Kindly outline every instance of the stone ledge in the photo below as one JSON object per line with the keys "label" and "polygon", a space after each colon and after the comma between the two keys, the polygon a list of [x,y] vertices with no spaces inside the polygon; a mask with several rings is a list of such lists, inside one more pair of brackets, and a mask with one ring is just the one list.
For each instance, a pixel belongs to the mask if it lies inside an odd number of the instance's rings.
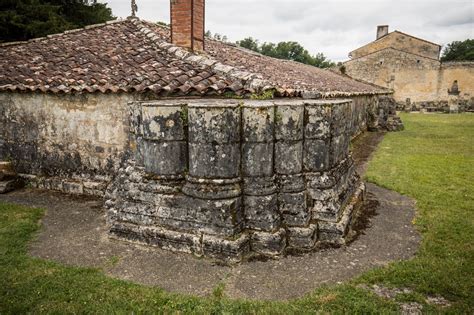
{"label": "stone ledge", "polygon": [[318,221],[319,226],[318,235],[320,241],[324,243],[338,245],[342,245],[346,243],[345,237],[348,233],[354,217],[363,205],[363,201],[365,198],[365,184],[361,182],[358,186],[350,202],[344,209],[342,213],[341,217],[338,222]]}
{"label": "stone ledge", "polygon": [[30,174],[18,174],[18,176],[26,182],[26,184],[31,186],[34,188],[52,190],[74,195],[86,195],[91,196],[104,197],[108,182],[105,177],[104,177],[99,180],[93,180],[85,178],[83,179],[79,178],[47,177],[38,176]]}
{"label": "stone ledge", "polygon": [[198,235],[187,233],[178,232],[158,227],[146,227],[128,223],[114,222],[109,230],[109,238],[146,245],[158,247],[167,250],[192,254],[199,257],[204,256],[220,260],[231,263],[236,263],[243,260],[250,250],[249,243],[250,237],[245,233],[234,239],[224,239],[208,235]]}

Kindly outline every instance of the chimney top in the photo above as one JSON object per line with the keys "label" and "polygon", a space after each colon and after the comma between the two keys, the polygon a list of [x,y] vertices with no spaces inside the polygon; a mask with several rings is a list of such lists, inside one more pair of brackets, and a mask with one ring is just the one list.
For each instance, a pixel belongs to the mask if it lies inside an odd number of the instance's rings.
{"label": "chimney top", "polygon": [[178,46],[189,49],[193,51],[204,51],[205,16],[205,0],[170,0],[171,10],[170,9],[171,17],[171,39],[172,43]]}
{"label": "chimney top", "polygon": [[379,25],[377,28],[377,34],[376,38],[377,40],[381,38],[382,37],[387,35],[389,31],[389,25]]}

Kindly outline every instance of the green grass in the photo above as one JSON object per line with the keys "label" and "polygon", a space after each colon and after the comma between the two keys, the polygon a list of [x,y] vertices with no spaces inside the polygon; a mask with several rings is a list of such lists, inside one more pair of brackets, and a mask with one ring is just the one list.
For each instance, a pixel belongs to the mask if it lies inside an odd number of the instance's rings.
{"label": "green grass", "polygon": [[371,282],[380,282],[400,286],[408,286],[423,294],[439,294],[456,303],[460,310],[473,310],[474,304],[474,115],[426,115],[406,114],[401,116],[407,128],[404,132],[387,134],[370,165],[366,176],[368,180],[417,199],[417,210],[416,225],[423,236],[423,240],[420,251],[415,260],[394,264],[389,268],[369,273],[363,278]]}
{"label": "green grass", "polygon": [[424,296],[439,294],[451,301],[452,307],[443,310],[424,304],[428,312],[472,313],[474,309],[474,259],[473,255],[474,231],[473,207],[474,203],[474,115],[411,115],[402,116],[406,126],[406,131],[387,135],[369,168],[367,177],[370,181],[416,198],[418,210],[416,224],[423,236],[423,242],[419,254],[413,260],[393,263],[386,267],[371,271],[344,285],[324,287],[300,299],[288,302],[273,302],[233,301],[225,297],[222,285],[217,286],[212,295],[206,298],[198,298],[168,293],[158,288],[151,288],[107,277],[100,269],[66,267],[55,263],[33,258],[27,255],[27,245],[34,235],[44,211],[0,202],[0,314],[37,313],[199,313],[212,314],[235,313],[273,313],[277,314],[300,313],[395,313],[398,308],[395,302],[379,298],[367,291],[356,287],[360,283],[375,283],[396,287],[407,287],[413,289],[413,293],[401,296],[396,300],[424,302]]}

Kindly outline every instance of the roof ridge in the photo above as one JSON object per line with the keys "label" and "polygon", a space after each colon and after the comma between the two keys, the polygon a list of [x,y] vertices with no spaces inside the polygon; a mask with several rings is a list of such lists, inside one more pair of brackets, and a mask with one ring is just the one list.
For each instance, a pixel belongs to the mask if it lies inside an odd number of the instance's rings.
{"label": "roof ridge", "polygon": [[[130,20],[144,35],[153,41],[160,49],[164,50],[182,60],[191,63],[195,65],[209,67],[218,74],[245,82],[244,87],[252,91],[259,92],[276,88],[276,86],[269,81],[264,79],[261,74],[239,69],[233,66],[227,65],[222,63],[213,57],[205,53],[201,54],[189,51],[164,40],[154,31],[144,23],[152,23],[154,22],[142,21],[136,17]],[[161,42],[158,45],[157,42]]]}
{"label": "roof ridge", "polygon": [[31,43],[32,42],[36,42],[45,40],[58,37],[69,34],[74,33],[81,31],[97,28],[105,26],[112,24],[115,24],[127,21],[127,19],[123,19],[119,18],[119,19],[109,21],[102,23],[87,25],[81,28],[73,29],[64,31],[60,33],[56,33],[47,35],[42,37],[33,38],[28,40],[23,41],[19,41],[0,43],[0,47],[4,47],[13,46]]}

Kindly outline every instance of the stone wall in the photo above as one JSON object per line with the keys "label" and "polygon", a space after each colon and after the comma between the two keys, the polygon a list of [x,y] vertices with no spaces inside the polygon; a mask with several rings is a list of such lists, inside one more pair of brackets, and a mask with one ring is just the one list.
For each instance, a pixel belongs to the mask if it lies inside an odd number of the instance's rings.
{"label": "stone wall", "polygon": [[411,36],[397,31],[395,31],[377,40],[355,50],[350,53],[350,57],[353,59],[359,58],[384,49],[391,48],[406,52],[423,57],[429,58],[438,61],[441,47],[433,43],[420,39]]}
{"label": "stone wall", "polygon": [[378,130],[380,126],[379,117],[378,118],[379,108],[379,98],[384,97],[381,95],[377,96],[357,96],[352,98],[351,111],[351,120],[350,125],[351,133],[353,138],[357,137],[360,134],[368,130]]}
{"label": "stone wall", "polygon": [[[10,160],[14,163],[15,169],[35,187],[61,191],[76,194],[103,195],[107,185],[116,173],[129,143],[129,123],[128,104],[139,96],[124,94],[62,94],[58,95],[39,93],[0,93],[0,160]],[[351,114],[347,123],[353,138],[367,129],[373,130],[383,126],[380,119],[378,96],[355,96],[351,105]],[[156,148],[157,152],[164,148]]]}
{"label": "stone wall", "polygon": [[37,93],[0,93],[0,160],[12,160],[17,172],[25,174],[38,187],[80,194],[102,195],[106,185],[119,167],[123,153],[128,143],[128,120],[127,103],[134,98],[125,94],[106,94],[56,95]]}
{"label": "stone wall", "polygon": [[134,103],[131,107],[132,137],[131,154],[107,192],[108,222],[112,236],[173,250],[187,252],[232,261],[239,261],[251,254],[275,256],[283,254],[287,249],[310,250],[322,242],[342,244],[352,219],[363,197],[363,186],[355,173],[353,161],[349,153],[349,145],[352,135],[353,104],[351,100],[327,101],[294,101],[290,100],[264,101],[199,100],[195,101],[163,101]]}
{"label": "stone wall", "polygon": [[[474,108],[474,62],[457,62],[441,63],[437,60],[430,59],[389,48],[357,59],[344,62],[345,73],[351,77],[393,89],[395,101],[404,106],[409,99],[409,108],[419,109],[426,107],[436,107],[441,109],[453,103],[460,105],[462,109]],[[460,91],[460,95],[452,95],[447,91],[451,89],[456,80]]]}

